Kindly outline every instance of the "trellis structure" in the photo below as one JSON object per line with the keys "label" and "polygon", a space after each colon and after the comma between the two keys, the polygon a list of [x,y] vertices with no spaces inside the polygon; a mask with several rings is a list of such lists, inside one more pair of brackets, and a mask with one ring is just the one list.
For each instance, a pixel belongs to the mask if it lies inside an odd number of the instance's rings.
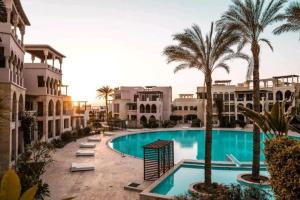
{"label": "trellis structure", "polygon": [[143,146],[144,150],[144,180],[152,181],[156,180],[174,166],[174,145],[173,141],[169,140],[156,140],[158,141]]}

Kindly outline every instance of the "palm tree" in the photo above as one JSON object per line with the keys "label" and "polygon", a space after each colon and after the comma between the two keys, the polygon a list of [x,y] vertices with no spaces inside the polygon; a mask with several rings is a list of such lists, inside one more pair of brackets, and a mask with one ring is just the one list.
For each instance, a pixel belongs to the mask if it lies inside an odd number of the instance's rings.
{"label": "palm tree", "polygon": [[99,98],[103,98],[105,99],[106,109],[106,119],[108,122],[108,99],[111,95],[112,97],[112,95],[114,91],[114,89],[113,89],[108,86],[104,86],[100,88],[99,88],[95,91],[97,91],[97,97]]}
{"label": "palm tree", "polygon": [[[282,18],[283,15],[279,13],[283,6],[286,0],[273,0],[269,1],[269,3],[265,5],[265,0],[232,0],[233,4],[229,8],[229,10],[224,13],[221,18],[217,23],[219,28],[223,29],[224,27],[229,30],[233,30],[237,32],[242,38],[241,42],[238,46],[238,50],[243,49],[246,44],[250,44],[251,48],[252,57],[252,61],[248,67],[247,79],[253,75],[253,98],[254,110],[259,113],[260,107],[260,84],[259,86],[260,78],[259,72],[260,64],[260,58],[261,42],[265,43],[273,50],[271,43],[268,39],[262,38],[261,39],[261,35],[267,27],[278,20]],[[260,131],[258,126],[254,124],[253,131],[253,154],[252,175],[252,179],[259,180],[260,160]]]}
{"label": "palm tree", "polygon": [[205,185],[211,185],[211,154],[212,132],[212,72],[218,68],[224,69],[229,73],[229,67],[226,63],[228,60],[239,57],[240,58],[245,58],[245,55],[238,53],[237,54],[230,48],[235,44],[239,42],[239,35],[230,30],[226,31],[222,29],[215,33],[213,24],[212,22],[210,31],[208,35],[203,36],[200,29],[197,25],[193,25],[191,29],[187,29],[182,33],[177,34],[173,36],[173,40],[178,42],[178,44],[169,46],[165,48],[163,53],[168,57],[168,63],[174,62],[178,63],[174,71],[174,73],[184,69],[190,68],[199,70],[204,74],[207,94],[206,117],[205,153]]}
{"label": "palm tree", "polygon": [[280,20],[286,20],[286,23],[280,26],[273,31],[276,35],[280,34],[284,32],[300,32],[300,2],[294,2],[290,4],[290,5],[286,10],[284,17]]}

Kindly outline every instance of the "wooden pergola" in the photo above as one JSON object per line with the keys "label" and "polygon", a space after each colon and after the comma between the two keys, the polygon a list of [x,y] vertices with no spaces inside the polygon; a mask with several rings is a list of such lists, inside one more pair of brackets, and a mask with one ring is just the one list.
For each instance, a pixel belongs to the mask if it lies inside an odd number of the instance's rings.
{"label": "wooden pergola", "polygon": [[143,146],[144,152],[144,180],[151,181],[157,180],[160,177],[174,166],[174,142],[170,140],[156,140],[158,141]]}

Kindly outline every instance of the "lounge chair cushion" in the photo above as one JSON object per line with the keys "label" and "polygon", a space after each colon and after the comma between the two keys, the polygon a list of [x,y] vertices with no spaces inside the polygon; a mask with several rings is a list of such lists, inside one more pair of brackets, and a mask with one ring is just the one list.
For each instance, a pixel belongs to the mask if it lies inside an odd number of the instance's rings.
{"label": "lounge chair cushion", "polygon": [[97,144],[88,142],[86,143],[80,143],[80,148],[94,148],[97,146],[95,145]]}
{"label": "lounge chair cushion", "polygon": [[95,154],[96,153],[92,150],[79,150],[76,152],[76,156],[94,156]]}
{"label": "lounge chair cushion", "polygon": [[72,163],[71,166],[70,170],[71,172],[82,171],[91,171],[95,170],[95,167],[93,163]]}

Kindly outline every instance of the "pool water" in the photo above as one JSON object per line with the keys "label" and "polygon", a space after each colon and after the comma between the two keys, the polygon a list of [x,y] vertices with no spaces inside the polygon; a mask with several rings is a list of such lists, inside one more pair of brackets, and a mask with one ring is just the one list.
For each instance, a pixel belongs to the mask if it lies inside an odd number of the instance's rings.
{"label": "pool water", "polygon": [[[205,130],[177,130],[175,131],[169,131],[151,132],[127,135],[125,136],[119,137],[111,141],[110,146],[114,149],[122,153],[141,158],[143,158],[143,146],[160,139],[163,140],[174,140],[174,149],[175,163],[177,163],[183,159],[189,159],[204,160],[205,148]],[[252,138],[253,134],[251,132],[223,130],[213,130],[212,135],[212,161],[223,161],[227,160],[226,154],[231,154],[241,162],[247,162],[252,161]],[[264,134],[261,134],[261,149],[260,160],[264,162],[263,145],[265,138]]]}
{"label": "pool water", "polygon": [[[184,194],[188,192],[189,185],[196,182],[204,181],[204,171],[203,167],[199,166],[191,166],[183,164],[174,172],[165,179],[150,192],[164,195],[175,196]],[[215,182],[226,185],[234,184],[238,184],[237,179],[236,181],[238,175],[246,172],[245,170],[239,169],[220,169],[212,168],[212,181]],[[269,172],[265,171],[261,171],[260,173],[267,176]]]}

